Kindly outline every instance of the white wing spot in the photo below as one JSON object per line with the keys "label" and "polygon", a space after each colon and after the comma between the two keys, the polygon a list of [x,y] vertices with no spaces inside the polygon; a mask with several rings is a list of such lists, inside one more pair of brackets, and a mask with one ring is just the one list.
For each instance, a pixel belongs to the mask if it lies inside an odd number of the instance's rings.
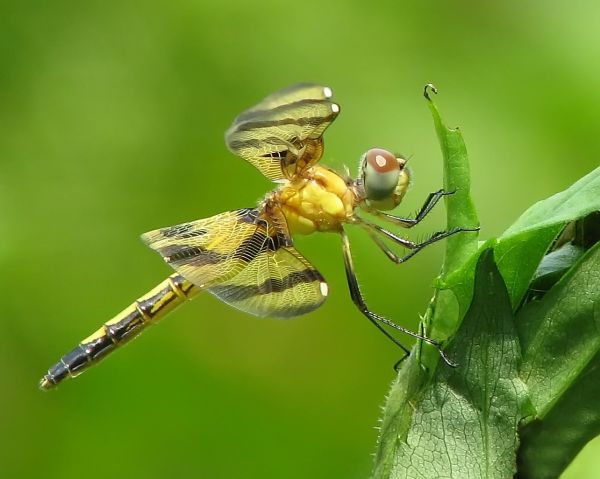
{"label": "white wing spot", "polygon": [[327,296],[328,294],[328,284],[325,282],[321,282],[320,285],[320,291],[323,296]]}
{"label": "white wing spot", "polygon": [[327,87],[324,87],[323,89],[323,93],[326,98],[330,98],[333,94],[331,88]]}

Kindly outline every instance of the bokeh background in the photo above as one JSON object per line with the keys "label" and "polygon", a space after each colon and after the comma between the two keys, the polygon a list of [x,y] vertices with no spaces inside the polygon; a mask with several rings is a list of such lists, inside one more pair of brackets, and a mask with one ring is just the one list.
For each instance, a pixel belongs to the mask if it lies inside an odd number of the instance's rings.
{"label": "bokeh background", "polygon": [[[441,92],[436,99],[448,123],[462,127],[472,163],[473,193],[480,215],[483,237],[498,235],[530,204],[563,189],[599,164],[600,2],[522,2],[274,1],[253,2],[13,0],[0,2],[0,379],[0,477],[50,477],[365,478],[371,469],[380,412],[399,352],[358,313],[348,298],[338,237],[329,234],[297,239],[297,244],[330,281],[331,295],[322,309],[295,321],[258,320],[233,310],[208,295],[200,297],[83,376],[46,395],[37,390],[37,380],[59,356],[170,272],[167,266],[138,240],[143,231],[253,205],[272,186],[253,168],[225,150],[222,135],[235,115],[276,89],[302,80],[331,85],[343,112],[327,133],[324,164],[354,170],[359,155],[371,146],[383,146],[410,156],[415,182],[399,212],[412,213],[441,182],[441,157],[430,115],[421,94],[424,83],[434,82]],[[435,245],[401,268],[393,266],[360,232],[351,232],[360,280],[372,308],[414,329],[432,293],[431,285],[441,263],[443,247]],[[598,477],[600,442],[585,449],[564,477]],[[410,235],[418,236],[443,228],[442,208]]]}

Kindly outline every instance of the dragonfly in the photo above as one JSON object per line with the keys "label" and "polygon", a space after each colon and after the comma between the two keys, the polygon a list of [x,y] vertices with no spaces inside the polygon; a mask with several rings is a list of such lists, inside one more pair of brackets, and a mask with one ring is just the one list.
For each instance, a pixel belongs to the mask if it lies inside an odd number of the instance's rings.
{"label": "dragonfly", "polygon": [[[303,83],[277,91],[236,117],[224,137],[229,150],[250,163],[277,186],[254,207],[224,212],[211,217],[151,231],[142,235],[142,240],[176,271],[149,292],[135,301],[66,354],[44,375],[39,384],[42,390],[51,389],[66,379],[80,374],[186,301],[205,291],[237,309],[259,317],[290,318],[309,313],[322,305],[328,294],[328,284],[319,271],[294,247],[293,236],[324,232],[340,234],[346,275],[351,299],[363,315],[408,355],[408,350],[388,329],[398,330],[436,347],[445,361],[451,365],[439,342],[403,327],[370,310],[359,288],[346,229],[349,224],[363,229],[392,262],[402,264],[425,247],[451,235],[475,230],[467,228],[456,228],[436,233],[420,243],[406,239],[363,216],[368,215],[398,227],[411,228],[422,221],[442,197],[452,193],[442,189],[430,194],[415,217],[400,217],[387,213],[400,204],[409,186],[411,175],[406,159],[383,148],[371,148],[360,157],[357,179],[318,164],[324,152],[323,134],[340,113],[340,106],[332,100],[332,89],[320,85]],[[408,250],[402,255],[395,252],[391,243]]]}

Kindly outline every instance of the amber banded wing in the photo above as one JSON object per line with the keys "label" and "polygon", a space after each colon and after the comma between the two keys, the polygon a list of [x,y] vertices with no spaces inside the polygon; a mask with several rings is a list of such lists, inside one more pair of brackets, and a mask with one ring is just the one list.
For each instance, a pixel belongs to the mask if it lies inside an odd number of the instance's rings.
{"label": "amber banded wing", "polygon": [[321,305],[327,294],[327,285],[321,274],[294,248],[285,223],[280,217],[269,216],[258,209],[243,209],[220,214],[213,217],[146,233],[142,237],[147,244],[162,255],[166,262],[190,282],[208,291],[231,306],[254,315],[284,318],[294,317],[309,312]]}
{"label": "amber banded wing", "polygon": [[238,116],[226,133],[225,137],[228,148],[234,153],[247,160],[257,168],[268,178],[274,181],[292,178],[301,171],[317,163],[321,158],[323,151],[322,135],[326,129],[336,118],[340,110],[339,105],[331,100],[332,92],[330,88],[312,84],[298,84],[271,94],[256,105]]}
{"label": "amber banded wing", "polygon": [[276,108],[303,100],[325,100],[330,99],[333,95],[332,90],[328,87],[316,84],[306,83],[298,83],[279,90],[267,96],[257,104],[249,108],[237,117],[235,121],[242,121],[252,117],[256,112],[265,112]]}

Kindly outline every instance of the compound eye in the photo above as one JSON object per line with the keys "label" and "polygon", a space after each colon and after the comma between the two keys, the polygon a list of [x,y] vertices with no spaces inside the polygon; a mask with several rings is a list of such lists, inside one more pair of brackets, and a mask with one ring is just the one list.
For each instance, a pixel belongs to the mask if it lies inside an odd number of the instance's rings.
{"label": "compound eye", "polygon": [[363,182],[367,199],[373,201],[379,201],[391,198],[394,193],[398,183],[404,160],[398,158],[392,153],[386,150],[378,148],[374,148],[367,151],[364,156],[362,168]]}
{"label": "compound eye", "polygon": [[366,162],[374,172],[383,173],[391,172],[400,168],[399,162],[394,154],[384,149],[378,148],[372,148],[366,152]]}

